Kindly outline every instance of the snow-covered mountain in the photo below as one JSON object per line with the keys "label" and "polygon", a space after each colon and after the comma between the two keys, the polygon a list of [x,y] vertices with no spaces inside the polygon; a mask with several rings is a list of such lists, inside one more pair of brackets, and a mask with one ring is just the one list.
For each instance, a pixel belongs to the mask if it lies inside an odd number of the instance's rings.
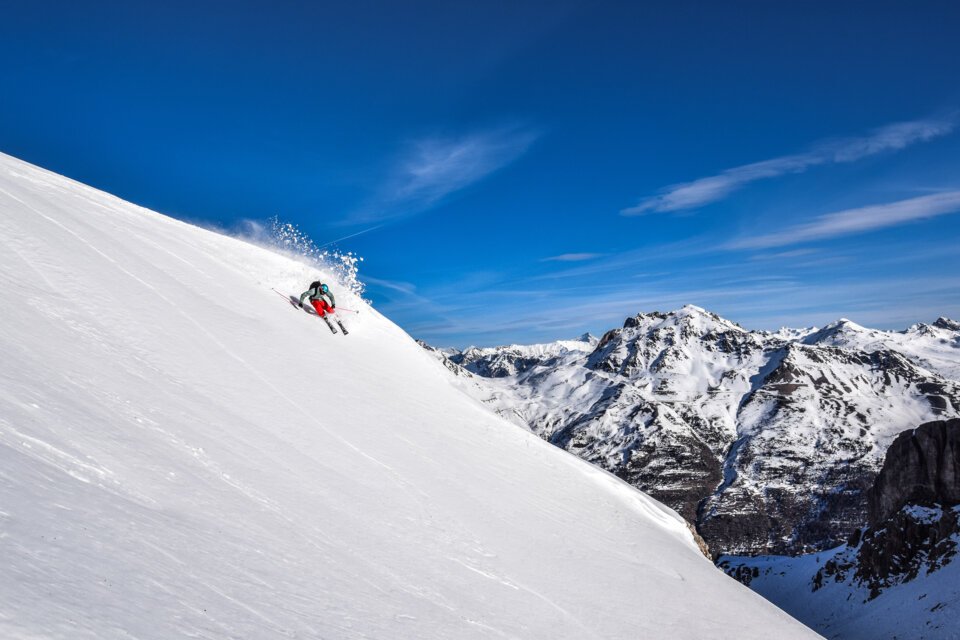
{"label": "snow-covered mountain", "polygon": [[516,346],[434,354],[459,376],[460,387],[505,417],[561,447],[616,474],[675,508],[698,528],[715,553],[794,553],[837,546],[866,518],[861,494],[870,486],[891,440],[904,429],[935,418],[960,414],[960,326],[945,318],[901,332],[870,331],[845,320],[820,329],[753,332],[698,307],[690,306],[668,313],[643,313],[627,319],[622,328],[609,331],[597,342],[561,343],[528,349]]}
{"label": "snow-covered mountain", "polygon": [[588,333],[575,340],[564,340],[551,343],[530,345],[511,345],[502,347],[486,348],[471,347],[461,353],[448,351],[446,355],[452,356],[457,363],[470,363],[469,369],[476,374],[486,377],[498,378],[518,375],[535,365],[551,364],[556,366],[567,360],[592,351],[599,341]]}
{"label": "snow-covered mountain", "polygon": [[322,274],[314,266],[171,219],[0,154],[0,513],[0,637],[7,638],[483,638],[806,638],[813,633],[715,568],[701,553],[682,518],[629,485],[493,415],[457,390],[451,376],[399,328],[336,285],[339,303],[360,313],[346,318],[351,335],[333,335],[315,318],[291,307],[284,298]]}
{"label": "snow-covered mountain", "polygon": [[880,350],[894,350],[904,354],[924,368],[937,372],[950,379],[960,381],[960,324],[943,316],[931,324],[920,323],[898,332],[876,330],[863,327],[847,319],[842,319],[819,330],[811,332],[802,339],[807,343],[868,352]]}

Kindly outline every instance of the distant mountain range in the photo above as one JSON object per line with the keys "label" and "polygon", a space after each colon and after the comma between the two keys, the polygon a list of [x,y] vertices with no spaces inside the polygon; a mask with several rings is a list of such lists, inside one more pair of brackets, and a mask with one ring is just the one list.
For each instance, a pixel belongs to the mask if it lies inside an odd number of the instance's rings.
{"label": "distant mountain range", "polygon": [[899,433],[927,421],[960,415],[960,323],[944,318],[896,332],[868,329],[843,318],[823,328],[751,331],[692,304],[670,313],[640,313],[602,336],[537,345],[440,350],[423,344],[458,377],[462,389],[500,414],[557,445],[616,474],[677,510],[697,528],[715,554],[796,554],[836,547],[867,520],[864,494],[874,481],[888,446]]}

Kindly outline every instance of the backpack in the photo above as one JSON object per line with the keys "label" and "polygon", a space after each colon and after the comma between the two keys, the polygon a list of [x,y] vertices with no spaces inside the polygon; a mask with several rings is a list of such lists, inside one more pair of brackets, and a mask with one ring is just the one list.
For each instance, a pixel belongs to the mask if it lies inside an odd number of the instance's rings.
{"label": "backpack", "polygon": [[322,282],[320,281],[314,281],[310,286],[311,291],[312,290],[316,290],[318,296],[323,294],[323,293],[320,287],[322,286]]}

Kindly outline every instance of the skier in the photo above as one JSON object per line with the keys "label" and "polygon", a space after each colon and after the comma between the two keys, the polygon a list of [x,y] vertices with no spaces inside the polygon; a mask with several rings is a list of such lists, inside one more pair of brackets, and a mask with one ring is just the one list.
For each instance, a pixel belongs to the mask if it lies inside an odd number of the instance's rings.
{"label": "skier", "polygon": [[301,294],[299,301],[299,306],[303,309],[303,300],[309,296],[310,301],[317,314],[327,323],[333,333],[337,331],[330,322],[329,316],[333,316],[345,336],[348,332],[339,319],[333,315],[336,308],[335,298],[327,285],[317,280],[311,284],[309,289]]}

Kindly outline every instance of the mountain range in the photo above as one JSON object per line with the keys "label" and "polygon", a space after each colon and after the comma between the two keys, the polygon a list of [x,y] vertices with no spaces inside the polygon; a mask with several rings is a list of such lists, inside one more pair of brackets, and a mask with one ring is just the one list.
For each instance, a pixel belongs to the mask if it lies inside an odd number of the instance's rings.
{"label": "mountain range", "polygon": [[693,304],[672,312],[639,313],[602,336],[537,345],[442,350],[423,345],[454,374],[457,386],[497,413],[554,444],[613,473],[674,508],[696,528],[714,554],[797,554],[836,547],[867,520],[865,495],[879,471],[888,447],[898,434],[923,422],[960,415],[960,324],[945,317],[895,332],[869,329],[844,318],[822,328],[752,331]]}

